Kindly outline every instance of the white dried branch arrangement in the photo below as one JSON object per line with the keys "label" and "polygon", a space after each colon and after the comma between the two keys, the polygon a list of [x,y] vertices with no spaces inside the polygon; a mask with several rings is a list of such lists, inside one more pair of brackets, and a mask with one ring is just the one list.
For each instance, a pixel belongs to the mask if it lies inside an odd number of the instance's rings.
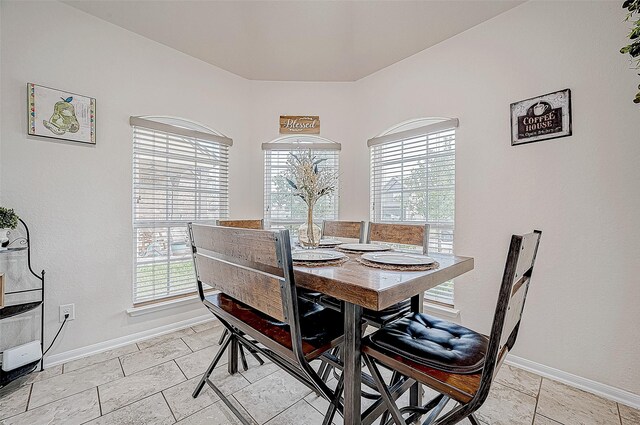
{"label": "white dried branch arrangement", "polygon": [[286,179],[289,185],[292,187],[294,195],[300,197],[308,206],[312,207],[321,198],[332,193],[336,190],[338,179],[338,173],[335,171],[319,168],[319,164],[327,159],[318,159],[309,150],[296,153],[292,153],[288,161],[288,175]]}

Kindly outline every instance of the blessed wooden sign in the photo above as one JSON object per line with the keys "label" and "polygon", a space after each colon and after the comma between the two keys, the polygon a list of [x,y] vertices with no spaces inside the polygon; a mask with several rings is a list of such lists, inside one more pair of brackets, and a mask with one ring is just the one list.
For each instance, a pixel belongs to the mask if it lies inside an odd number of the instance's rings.
{"label": "blessed wooden sign", "polygon": [[518,145],[538,141],[568,136],[572,135],[571,120],[571,105],[570,100],[571,94],[570,89],[564,90],[529,99],[511,104],[512,145]]}
{"label": "blessed wooden sign", "polygon": [[320,134],[320,123],[319,116],[280,116],[280,134]]}

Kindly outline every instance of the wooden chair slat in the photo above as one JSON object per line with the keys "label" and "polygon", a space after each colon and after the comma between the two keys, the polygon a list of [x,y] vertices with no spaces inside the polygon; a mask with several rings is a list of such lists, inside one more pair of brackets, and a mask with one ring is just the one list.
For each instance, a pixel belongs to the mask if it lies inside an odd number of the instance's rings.
{"label": "wooden chair slat", "polygon": [[505,272],[505,276],[503,276],[503,285],[509,286],[505,292],[506,311],[502,331],[500,334],[500,348],[504,347],[512,336],[518,327],[522,317],[525,302],[529,287],[531,270],[534,264],[540,237],[540,232],[533,232],[522,236],[514,236],[512,242]]}
{"label": "wooden chair slat", "polygon": [[[280,284],[282,278],[267,273],[249,268],[220,259],[208,256],[197,252],[195,258],[198,274],[198,279],[217,290],[222,292],[237,300],[254,308],[280,321],[285,321],[285,314],[282,302]],[[223,280],[215,281],[209,278],[211,276],[224,276]]]}
{"label": "wooden chair slat", "polygon": [[514,283],[521,279],[531,268],[533,264],[535,256],[539,238],[536,233],[530,233],[522,236],[519,255],[518,255],[516,268],[515,270]]}
{"label": "wooden chair slat", "polygon": [[520,322],[522,316],[528,285],[529,279],[525,278],[527,282],[519,286],[510,299],[506,314],[503,331],[501,335],[500,346],[503,347],[513,332]]}
{"label": "wooden chair slat", "polygon": [[264,219],[250,219],[236,220],[226,219],[224,220],[218,220],[217,223],[218,226],[251,229],[255,229],[260,230],[264,229]]}
{"label": "wooden chair slat", "polygon": [[239,229],[231,227],[221,227],[193,223],[192,228],[194,243],[197,248],[217,253],[227,257],[247,262],[260,264],[272,267],[282,267],[278,251],[276,245],[278,234],[275,232],[270,232],[257,230]]}
{"label": "wooden chair slat", "polygon": [[322,235],[326,236],[356,239],[361,240],[364,228],[364,221],[357,222],[355,221],[337,221],[325,220],[323,223]]}
{"label": "wooden chair slat", "polygon": [[367,242],[383,242],[418,246],[423,248],[423,252],[427,252],[429,224],[408,224],[386,223],[369,223]]}

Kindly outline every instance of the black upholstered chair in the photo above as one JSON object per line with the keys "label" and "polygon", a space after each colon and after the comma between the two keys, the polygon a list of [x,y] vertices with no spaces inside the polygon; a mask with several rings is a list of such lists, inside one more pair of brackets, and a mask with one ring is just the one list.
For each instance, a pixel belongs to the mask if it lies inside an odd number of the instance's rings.
{"label": "black upholstered chair", "polygon": [[[424,314],[416,313],[385,326],[363,340],[363,358],[388,409],[380,423],[387,423],[389,413],[396,424],[412,423],[422,415],[428,415],[422,424],[454,424],[468,418],[472,424],[479,424],[473,414],[486,400],[494,377],[507,353],[511,350],[516,340],[541,235],[539,230],[525,236],[512,236],[490,336],[487,337],[465,327]],[[416,381],[432,388],[441,394],[422,406],[410,406],[399,410],[394,401],[399,395],[395,388],[405,380]],[[388,385],[381,376],[378,363],[396,372]],[[443,409],[451,399],[458,403],[453,409],[441,416]]]}
{"label": "black upholstered chair", "polygon": [[[202,377],[193,394],[194,398],[198,396],[205,384],[211,388],[238,418],[245,425],[251,424],[209,378],[227,348],[232,350],[229,360],[230,373],[237,371],[237,355],[233,352],[238,345],[260,353],[331,403],[323,424],[330,425],[336,410],[342,412],[343,406],[339,395],[343,386],[340,380],[335,391],[331,390],[308,363],[315,359],[327,359],[327,352],[343,341],[343,318],[341,313],[298,298],[293,271],[289,234],[288,230],[272,231],[234,228],[189,223],[189,234],[192,247],[199,294],[204,304],[221,322],[229,332],[218,352]],[[221,292],[206,296],[203,289],[204,283]],[[332,358],[332,363],[341,368],[340,360]]]}

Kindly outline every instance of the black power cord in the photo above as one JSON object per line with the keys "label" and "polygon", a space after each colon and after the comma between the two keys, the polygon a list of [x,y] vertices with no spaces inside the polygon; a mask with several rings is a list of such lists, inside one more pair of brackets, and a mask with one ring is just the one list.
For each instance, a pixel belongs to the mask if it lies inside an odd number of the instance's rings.
{"label": "black power cord", "polygon": [[63,328],[66,323],[69,316],[69,314],[65,314],[64,319],[64,320],[61,325],[48,348],[46,349],[42,355],[43,358],[49,350],[50,350],[58,337]]}

